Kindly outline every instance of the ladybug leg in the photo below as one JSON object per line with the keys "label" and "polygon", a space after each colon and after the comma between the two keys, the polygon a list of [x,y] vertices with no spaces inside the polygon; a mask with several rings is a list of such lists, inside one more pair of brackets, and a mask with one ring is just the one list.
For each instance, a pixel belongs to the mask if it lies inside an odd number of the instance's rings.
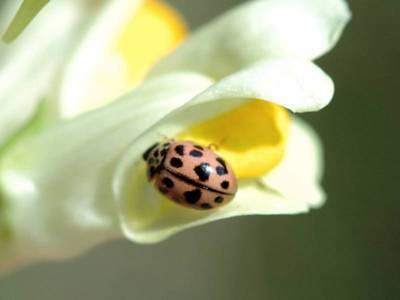
{"label": "ladybug leg", "polygon": [[259,188],[260,188],[270,193],[272,193],[278,196],[283,196],[280,192],[274,189],[262,180],[263,179],[258,178],[253,181]]}

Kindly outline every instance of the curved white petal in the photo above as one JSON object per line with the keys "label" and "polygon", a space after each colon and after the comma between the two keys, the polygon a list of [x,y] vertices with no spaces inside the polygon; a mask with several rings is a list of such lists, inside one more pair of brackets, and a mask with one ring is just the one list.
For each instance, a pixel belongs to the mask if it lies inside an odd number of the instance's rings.
{"label": "curved white petal", "polygon": [[[182,130],[196,123],[235,107],[250,99],[261,99],[274,102],[296,111],[315,110],[328,103],[332,94],[332,83],[313,63],[296,60],[284,60],[280,59],[262,62],[219,81],[197,96],[186,105],[166,116],[134,141],[121,160],[114,181],[114,191],[119,203],[122,223],[125,234],[132,239],[141,242],[155,242],[175,232],[194,225],[202,224],[214,219],[244,214],[269,213],[296,213],[306,211],[312,203],[318,204],[321,194],[314,175],[306,173],[314,168],[312,162],[303,173],[304,179],[309,185],[305,187],[307,194],[299,195],[308,199],[295,198],[290,194],[285,195],[286,189],[281,189],[280,174],[287,175],[285,171],[278,172],[273,178],[270,184],[264,180],[241,182],[237,198],[232,204],[214,213],[193,211],[180,207],[164,198],[146,181],[144,163],[140,155],[162,135],[173,136]],[[302,135],[303,127],[295,122],[290,144],[290,157],[299,158],[296,148],[306,140],[313,142],[311,138],[307,139]],[[316,151],[310,151],[304,154],[310,155],[309,161],[301,157],[305,164],[317,159]],[[255,206],[247,207],[244,201],[249,198],[254,199]],[[282,196],[290,202],[281,201]],[[291,178],[300,174],[296,172]],[[315,193],[310,197],[310,191]],[[265,204],[265,210],[260,209]],[[277,182],[276,187],[272,184]]]}
{"label": "curved white petal", "polygon": [[[92,20],[100,5],[89,4],[85,1],[51,1],[32,22],[19,38],[9,45],[0,41],[0,132],[0,145],[10,136],[17,131],[33,116],[40,101],[49,96],[58,85],[56,72],[66,58],[68,53],[78,41],[80,34],[84,31],[85,25]],[[12,12],[8,8],[6,12]],[[87,15],[89,10],[91,14]]]}
{"label": "curved white petal", "polygon": [[249,67],[222,79],[218,82],[202,95],[202,98],[248,98],[263,99],[277,104],[287,108],[294,112],[317,111],[324,107],[331,101],[334,91],[334,86],[333,82],[329,76],[317,66],[311,62],[297,59],[272,59],[268,60],[260,61]]}
{"label": "curved white petal", "polygon": [[260,0],[247,3],[223,15],[196,32],[184,43],[179,48],[156,65],[152,73],[157,74],[180,70],[189,70],[206,74],[214,78],[220,78],[256,61],[272,57],[293,57],[312,60],[322,55],[331,49],[337,42],[346,24],[350,18],[350,12],[345,0]]}
{"label": "curved white petal", "polygon": [[113,104],[48,129],[39,134],[23,139],[7,152],[3,158],[0,171],[0,187],[6,208],[5,212],[9,221],[10,235],[8,243],[0,245],[0,259],[9,246],[14,250],[10,254],[18,261],[30,261],[40,258],[60,258],[70,256],[106,239],[121,235],[114,198],[111,187],[114,169],[120,155],[130,143],[166,114],[187,102],[194,96],[209,86],[211,82],[203,76],[192,74],[179,74],[148,81],[143,85]]}
{"label": "curved white petal", "polygon": [[324,194],[319,185],[319,176],[321,167],[320,150],[320,143],[309,127],[295,119],[290,136],[286,155],[283,162],[270,174],[260,179],[239,182],[239,190],[234,200],[226,206],[212,211],[197,211],[182,207],[165,198],[146,180],[144,163],[140,161],[140,152],[135,151],[146,138],[137,140],[121,162],[119,170],[115,178],[115,190],[119,198],[123,229],[126,236],[135,241],[145,243],[151,243],[160,241],[175,233],[187,228],[203,224],[220,219],[241,215],[264,214],[293,214],[307,212],[310,207],[321,205],[324,199]]}

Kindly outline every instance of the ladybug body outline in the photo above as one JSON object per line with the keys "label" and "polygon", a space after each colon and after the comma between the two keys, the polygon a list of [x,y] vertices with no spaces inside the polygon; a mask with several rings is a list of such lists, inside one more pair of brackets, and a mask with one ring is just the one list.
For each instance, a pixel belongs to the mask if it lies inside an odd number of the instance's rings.
{"label": "ladybug body outline", "polygon": [[209,148],[203,147],[192,142],[188,141],[181,141],[169,140],[165,143],[160,142],[154,144],[145,151],[142,156],[147,164],[147,177],[149,181],[154,183],[155,187],[168,198],[179,204],[190,208],[199,209],[210,209],[222,206],[230,202],[233,198],[237,190],[237,181],[232,169],[223,158]]}

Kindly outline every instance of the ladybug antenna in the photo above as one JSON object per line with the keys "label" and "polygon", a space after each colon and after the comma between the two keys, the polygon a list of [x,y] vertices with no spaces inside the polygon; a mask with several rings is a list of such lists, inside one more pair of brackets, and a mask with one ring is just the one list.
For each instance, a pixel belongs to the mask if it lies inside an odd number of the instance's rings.
{"label": "ladybug antenna", "polygon": [[166,135],[162,133],[159,133],[159,136],[160,138],[163,142],[168,141],[174,141],[174,139],[170,138]]}
{"label": "ladybug antenna", "polygon": [[208,145],[210,146],[206,147],[213,151],[218,151],[223,144],[228,140],[226,139],[228,138],[224,137],[217,142],[219,143],[215,142]]}
{"label": "ladybug antenna", "polygon": [[219,148],[219,147],[216,143],[212,143],[208,145],[207,148],[213,151],[217,151]]}

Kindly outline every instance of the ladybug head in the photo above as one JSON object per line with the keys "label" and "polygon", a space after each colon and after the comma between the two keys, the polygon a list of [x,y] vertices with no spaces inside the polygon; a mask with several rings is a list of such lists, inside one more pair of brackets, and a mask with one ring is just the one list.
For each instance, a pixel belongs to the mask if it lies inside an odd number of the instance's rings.
{"label": "ladybug head", "polygon": [[142,154],[142,157],[146,162],[149,156],[152,151],[153,150],[159,145],[158,141],[157,143],[155,143],[151,146]]}

